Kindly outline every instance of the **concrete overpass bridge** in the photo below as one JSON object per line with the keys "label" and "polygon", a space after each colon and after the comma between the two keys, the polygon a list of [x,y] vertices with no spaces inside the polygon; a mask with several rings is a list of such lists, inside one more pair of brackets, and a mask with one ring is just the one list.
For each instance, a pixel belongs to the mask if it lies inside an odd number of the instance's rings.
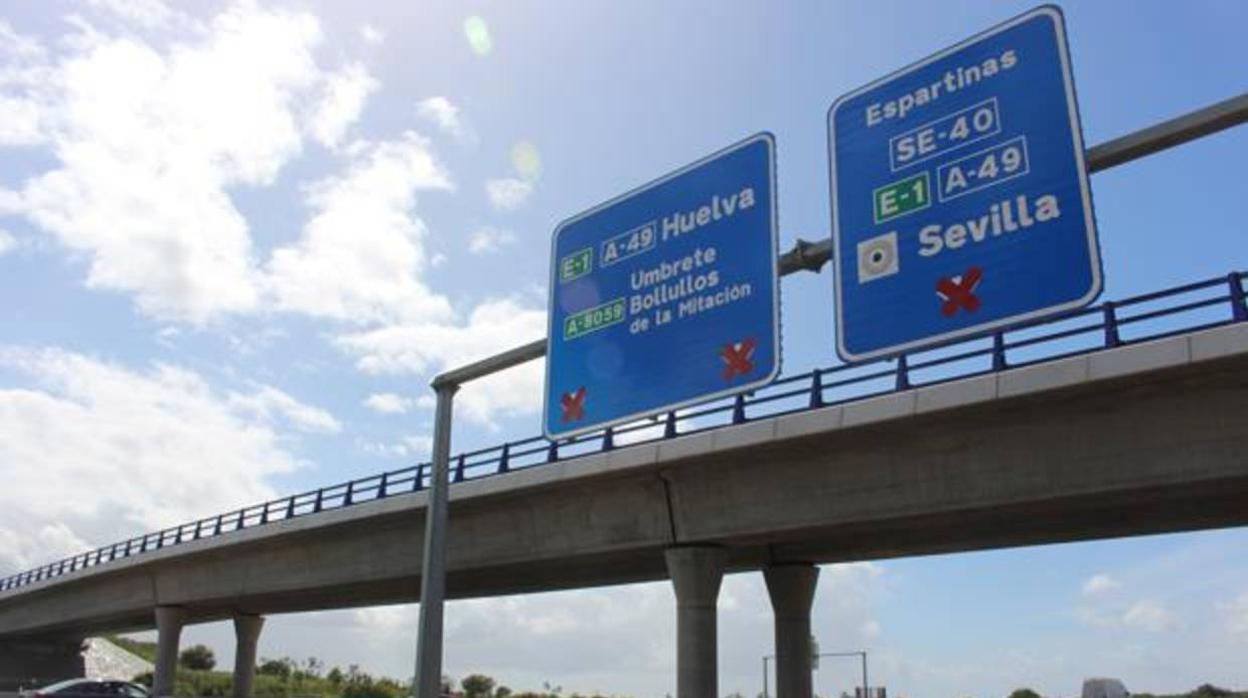
{"label": "concrete overpass bridge", "polygon": [[[763,569],[776,617],[777,688],[781,698],[810,696],[809,615],[820,563],[926,554],[1248,524],[1248,420],[1248,310],[1240,271],[1223,277],[1100,305],[974,340],[907,354],[894,360],[828,368],[781,378],[764,390],[657,420],[552,444],[539,436],[459,455],[454,464],[448,548],[448,594],[460,598],[672,578],[677,601],[680,698],[716,697],[716,600],[723,573]],[[0,692],[29,678],[58,678],[82,672],[81,639],[98,633],[158,629],[157,694],[170,690],[183,625],[233,618],[238,636],[234,695],[247,696],[264,615],[418,600],[430,469],[423,464],[251,506],[131,539],[0,579]],[[1248,94],[1097,146],[1086,153],[1090,171],[1105,169],[1248,121]],[[819,269],[830,255],[830,241],[799,244],[781,259],[780,274]],[[541,357],[542,341],[508,352],[512,362]]]}
{"label": "concrete overpass bridge", "polygon": [[[679,611],[704,628],[697,652],[713,652],[715,599],[722,573],[764,569],[777,613],[777,642],[805,646],[818,564],[1248,524],[1248,316],[1241,273],[1093,308],[1054,321],[885,362],[820,370],[781,379],[766,390],[658,421],[553,445],[535,437],[456,458],[448,546],[448,594],[461,598],[674,578]],[[71,671],[83,636],[158,627],[162,656],[171,663],[183,624],[236,619],[244,682],[264,615],[410,601],[418,599],[428,468],[421,465],[265,503],[107,546],[0,581],[0,675],[13,676]]]}

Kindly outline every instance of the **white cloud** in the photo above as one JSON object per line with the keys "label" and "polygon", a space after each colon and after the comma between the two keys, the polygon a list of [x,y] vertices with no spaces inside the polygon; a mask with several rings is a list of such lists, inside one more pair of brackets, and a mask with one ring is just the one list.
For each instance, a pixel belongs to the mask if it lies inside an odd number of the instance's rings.
{"label": "white cloud", "polygon": [[369,395],[363,402],[366,407],[380,414],[404,414],[412,407],[412,399],[393,393],[378,393]]}
{"label": "white cloud", "polygon": [[326,410],[302,403],[286,393],[270,386],[261,386],[257,393],[246,395],[235,393],[231,395],[230,402],[238,411],[252,415],[256,419],[271,423],[275,422],[280,418],[301,431],[313,433],[338,433],[341,429],[341,423]]}
{"label": "white cloud", "polygon": [[348,128],[358,120],[368,96],[379,87],[379,83],[371,76],[362,64],[356,62],[348,65],[331,75],[324,81],[323,94],[312,115],[310,126],[311,133],[320,143],[331,148],[337,146]]}
{"label": "white cloud", "polygon": [[357,446],[367,453],[385,458],[413,458],[426,457],[431,453],[432,437],[424,435],[420,436],[406,436],[393,443],[380,442],[357,439]]}
{"label": "white cloud", "polygon": [[1102,603],[1076,607],[1075,617],[1086,625],[1107,629],[1122,628],[1130,628],[1155,632],[1160,632],[1177,628],[1178,618],[1161,602],[1151,599],[1142,599],[1129,604],[1108,604]]}
{"label": "white cloud", "polygon": [[363,146],[345,174],[325,179],[312,187],[307,198],[315,213],[296,244],[275,250],[268,266],[269,277],[266,282],[279,308],[360,324],[428,321],[449,318],[451,309],[447,299],[432,292],[418,278],[427,263],[423,242],[428,233],[423,221],[413,216],[417,190],[450,189],[450,180],[429,149],[427,141],[410,132],[403,139]]}
{"label": "white cloud", "polygon": [[1227,620],[1229,630],[1235,634],[1239,634],[1248,635],[1248,591],[1246,591],[1221,609],[1224,613]]}
{"label": "white cloud", "polygon": [[[546,329],[545,312],[525,305],[514,299],[495,299],[478,304],[463,323],[402,323],[345,335],[337,340],[340,348],[354,356],[358,369],[371,374],[419,374],[431,370],[446,370],[542,338]],[[477,423],[494,426],[496,416],[530,414],[540,411],[543,389],[543,362],[535,361],[468,384],[455,398],[458,413]]]}
{"label": "white cloud", "polygon": [[460,109],[447,98],[440,96],[435,96],[420,101],[417,105],[417,115],[430,122],[443,132],[461,141],[475,141],[475,135],[471,129],[465,124],[461,116]]}
{"label": "white cloud", "polygon": [[41,142],[43,138],[40,121],[41,115],[38,105],[32,100],[0,95],[0,145],[32,145]]}
{"label": "white cloud", "polygon": [[[247,223],[231,201],[229,190],[242,185],[263,186],[272,183],[285,163],[300,153],[302,139],[296,109],[324,79],[312,53],[322,36],[317,20],[309,15],[262,9],[253,3],[240,2],[166,47],[156,48],[132,36],[110,36],[80,22],[80,34],[61,44],[61,53],[26,71],[45,73],[37,85],[11,86],[6,97],[32,100],[38,104],[40,136],[51,142],[58,166],[24,182],[15,205],[29,218],[88,263],[87,286],[135,294],[140,309],[154,316],[202,322],[219,313],[254,310],[258,302],[254,255]],[[125,3],[134,13],[159,15],[156,3]]]}
{"label": "white cloud", "polygon": [[1086,596],[1092,596],[1102,594],[1119,589],[1121,585],[1119,582],[1107,574],[1102,573],[1094,575],[1086,580],[1082,587],[1082,593]]}
{"label": "white cloud", "polygon": [[4,229],[0,229],[0,256],[1,256],[15,249],[18,244],[17,239],[10,233]]}
{"label": "white cloud", "polygon": [[174,19],[176,15],[162,0],[88,0],[91,6],[109,11],[116,15],[121,19],[148,28],[164,26]]}
{"label": "white cloud", "polygon": [[515,242],[516,236],[511,231],[496,228],[489,226],[484,226],[473,231],[469,237],[468,246],[470,253],[477,255],[497,252]]}
{"label": "white cloud", "polygon": [[488,200],[493,207],[503,210],[510,210],[518,208],[526,202],[534,190],[534,185],[530,182],[515,178],[487,179],[485,186]]}
{"label": "white cloud", "polygon": [[28,386],[0,388],[0,472],[5,472],[4,487],[0,487],[0,569],[16,570],[134,534],[136,529],[153,530],[275,496],[266,478],[295,469],[299,460],[284,448],[282,436],[266,421],[255,422],[250,408],[211,388],[197,373],[159,363],[142,373],[59,349],[0,348],[0,366],[28,380]]}
{"label": "white cloud", "polygon": [[1138,628],[1153,632],[1160,632],[1174,628],[1177,624],[1177,618],[1158,601],[1145,599],[1137,602],[1129,607],[1122,615],[1122,624],[1128,627]]}
{"label": "white cloud", "polygon": [[372,45],[381,45],[385,39],[385,34],[371,24],[365,24],[360,29],[360,34],[364,41]]}

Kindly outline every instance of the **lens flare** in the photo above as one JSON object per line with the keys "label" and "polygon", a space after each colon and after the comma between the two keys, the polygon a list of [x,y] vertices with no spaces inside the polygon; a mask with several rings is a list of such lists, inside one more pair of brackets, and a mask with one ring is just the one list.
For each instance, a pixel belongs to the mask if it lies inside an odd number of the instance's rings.
{"label": "lens flare", "polygon": [[535,181],[540,177],[542,170],[541,158],[535,145],[527,141],[521,141],[514,144],[511,151],[512,164],[519,176],[528,181]]}
{"label": "lens flare", "polygon": [[473,52],[481,56],[488,56],[492,50],[492,42],[489,30],[486,22],[482,17],[473,15],[464,20],[464,32],[470,47]]}

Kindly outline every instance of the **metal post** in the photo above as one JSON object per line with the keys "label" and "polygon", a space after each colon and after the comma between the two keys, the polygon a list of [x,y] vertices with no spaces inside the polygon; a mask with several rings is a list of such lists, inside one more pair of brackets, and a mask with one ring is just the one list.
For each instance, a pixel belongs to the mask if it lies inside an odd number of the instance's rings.
{"label": "metal post", "polygon": [[768,666],[767,666],[769,657],[765,655],[762,659],[763,665],[763,690],[762,694],[763,698],[768,698]]}
{"label": "metal post", "polygon": [[440,698],[443,651],[443,616],[446,565],[445,532],[447,521],[447,497],[453,403],[453,397],[458,387],[457,383],[435,381],[436,409],[432,461],[433,466],[426,515],[425,545],[421,579],[421,595],[418,632],[415,694],[417,698]]}
{"label": "metal post", "polygon": [[869,685],[867,671],[867,652],[861,651],[863,681],[863,698],[869,698]]}

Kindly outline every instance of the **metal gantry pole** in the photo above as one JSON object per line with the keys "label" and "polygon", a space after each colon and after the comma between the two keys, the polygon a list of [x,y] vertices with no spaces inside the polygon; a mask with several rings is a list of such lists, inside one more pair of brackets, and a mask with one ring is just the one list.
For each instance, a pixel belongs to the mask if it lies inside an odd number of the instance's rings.
{"label": "metal gantry pole", "polygon": [[863,651],[860,652],[862,663],[863,689],[863,698],[870,698],[869,693],[869,685],[867,671],[867,653]]}
{"label": "metal gantry pole", "polygon": [[454,395],[458,388],[457,383],[435,380],[436,406],[432,461],[432,471],[426,513],[424,552],[421,578],[421,597],[419,609],[415,688],[416,698],[440,698],[443,651],[443,615],[446,585],[446,535],[448,500],[450,444]]}
{"label": "metal gantry pole", "polygon": [[768,698],[769,685],[768,676],[768,661],[771,656],[765,656],[762,658],[763,666],[763,689],[762,694],[763,698]]}

